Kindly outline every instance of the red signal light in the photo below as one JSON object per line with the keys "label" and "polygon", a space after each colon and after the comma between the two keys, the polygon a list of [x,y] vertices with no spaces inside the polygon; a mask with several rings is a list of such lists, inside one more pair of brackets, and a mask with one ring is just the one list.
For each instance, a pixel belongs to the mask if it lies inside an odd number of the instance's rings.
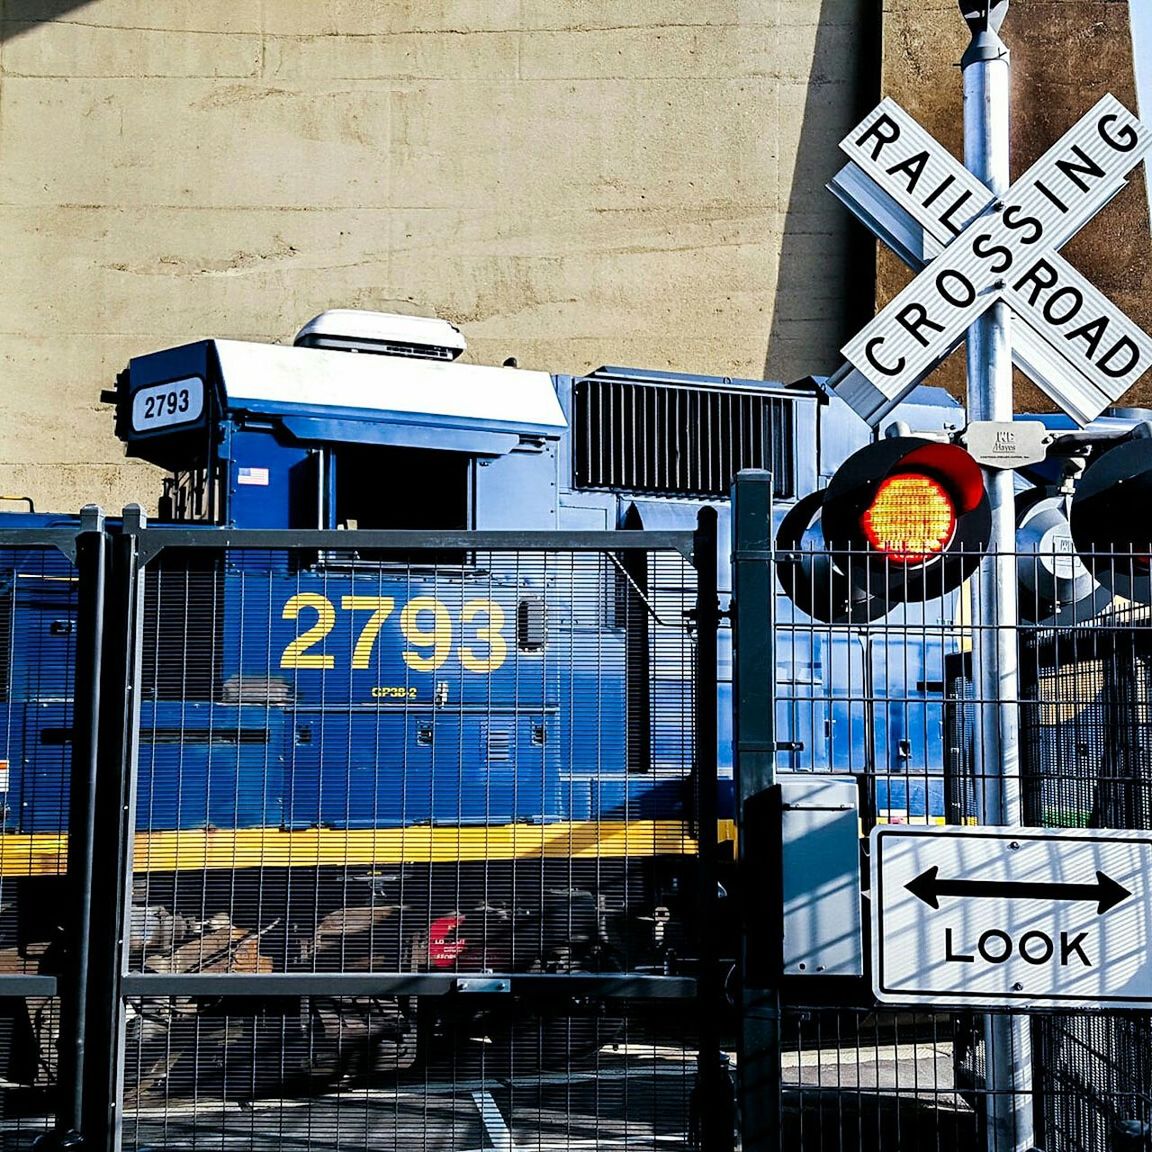
{"label": "red signal light", "polygon": [[991,513],[980,468],[970,454],[956,445],[914,437],[893,437],[874,442],[854,453],[837,470],[827,488],[801,499],[782,521],[775,543],[782,559],[777,569],[782,587],[797,608],[815,618],[830,623],[866,623],[887,614],[895,604],[938,597],[953,591],[976,570],[991,537]]}
{"label": "red signal light", "polygon": [[838,557],[837,564],[850,582],[892,602],[941,595],[957,587],[977,566],[991,535],[991,516],[980,469],[971,455],[958,446],[914,437],[896,437],[880,440],[854,453],[837,471],[825,492],[820,522],[827,547]]}
{"label": "red signal light", "polygon": [[851,583],[832,555],[824,549],[820,526],[820,514],[825,492],[815,491],[801,498],[782,519],[775,543],[780,557],[777,567],[778,577],[789,599],[803,612],[817,620],[830,624],[867,623],[885,615],[889,605],[882,599]]}
{"label": "red signal light", "polygon": [[942,483],[930,476],[917,473],[892,475],[881,482],[870,504],[861,517],[861,526],[871,547],[899,564],[922,563],[941,553],[951,541],[956,525],[956,512],[952,498]]}

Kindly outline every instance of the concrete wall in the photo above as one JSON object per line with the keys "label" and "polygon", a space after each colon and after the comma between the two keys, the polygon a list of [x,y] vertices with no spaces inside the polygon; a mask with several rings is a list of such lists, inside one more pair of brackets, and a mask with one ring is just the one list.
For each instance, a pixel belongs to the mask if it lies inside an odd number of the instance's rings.
{"label": "concrete wall", "polygon": [[157,487],[149,468],[125,464],[98,395],[131,355],[206,336],[287,340],[303,321],[328,306],[435,312],[461,324],[478,363],[516,354],[523,366],[575,372],[606,363],[788,378],[833,368],[848,326],[871,308],[871,269],[845,274],[849,222],[823,186],[836,167],[836,144],[872,97],[857,81],[874,67],[861,0],[96,0],[0,0],[0,492],[33,496],[42,507],[68,509],[94,499],[113,509],[131,498],[152,505]]}

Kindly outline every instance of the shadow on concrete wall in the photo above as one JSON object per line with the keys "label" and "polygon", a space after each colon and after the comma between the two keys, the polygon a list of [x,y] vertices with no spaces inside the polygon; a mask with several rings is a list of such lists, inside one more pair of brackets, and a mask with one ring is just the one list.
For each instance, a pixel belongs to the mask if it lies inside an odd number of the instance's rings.
{"label": "shadow on concrete wall", "polygon": [[[765,379],[787,379],[809,374],[829,374],[840,365],[835,353],[853,332],[873,317],[875,296],[875,244],[866,228],[847,219],[845,252],[827,255],[827,241],[820,242],[819,233],[828,226],[829,212],[843,212],[825,186],[843,163],[838,140],[879,101],[882,33],[882,0],[823,0],[791,189],[785,216],[775,306],[766,350]],[[835,89],[847,79],[848,108]],[[824,255],[825,265],[814,272],[813,263]],[[828,276],[830,281],[822,286],[814,278]],[[846,40],[854,50],[845,54]]]}
{"label": "shadow on concrete wall", "polygon": [[70,12],[86,6],[92,0],[0,0],[0,41],[9,40],[26,32],[39,24],[53,21]]}

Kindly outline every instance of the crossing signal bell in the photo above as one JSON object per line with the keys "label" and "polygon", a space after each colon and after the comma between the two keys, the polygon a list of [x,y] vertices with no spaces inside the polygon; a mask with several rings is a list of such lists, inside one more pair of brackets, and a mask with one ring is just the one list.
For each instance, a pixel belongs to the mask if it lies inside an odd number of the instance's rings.
{"label": "crossing signal bell", "polygon": [[[896,437],[878,441],[856,452],[842,465],[818,500],[818,517],[826,556],[782,564],[782,584],[798,607],[826,622],[862,622],[883,616],[894,603],[938,597],[956,588],[975,570],[991,536],[991,515],[980,469],[970,453],[957,446],[916,437]],[[794,521],[801,510],[799,504],[782,524],[777,543],[782,552],[796,548],[804,529]],[[811,508],[805,517],[809,530],[817,520]]]}

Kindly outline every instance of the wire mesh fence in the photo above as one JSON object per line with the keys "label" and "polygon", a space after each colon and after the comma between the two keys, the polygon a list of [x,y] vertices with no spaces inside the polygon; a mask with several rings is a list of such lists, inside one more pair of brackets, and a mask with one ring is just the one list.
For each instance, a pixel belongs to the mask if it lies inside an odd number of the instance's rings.
{"label": "wire mesh fence", "polygon": [[319,1147],[508,1148],[531,1135],[533,1146],[653,1147],[687,1139],[696,1062],[689,1011],[670,1046],[646,999],[690,998],[693,980],[675,978],[677,959],[694,957],[698,897],[694,824],[695,572],[678,552],[468,547],[385,548],[359,533],[356,549],[301,545],[283,550],[165,545],[143,568],[134,846],[125,986],[124,1137],[128,1147],[194,1147],[238,1143]]}
{"label": "wire mesh fence", "polygon": [[803,1149],[956,1149],[974,1146],[980,1128],[969,1084],[959,1073],[970,1035],[959,1017],[945,1014],[793,1007],[785,1010],[781,1061],[784,1099],[785,1135],[781,1147]]}
{"label": "wire mesh fence", "polygon": [[[474,553],[457,563],[398,565],[329,556],[316,566],[231,550],[226,557],[182,550],[159,556],[145,578],[134,904],[140,939],[132,970],[175,971],[478,971],[632,969],[660,927],[664,947],[685,924],[680,912],[658,925],[655,908],[684,902],[670,886],[695,847],[689,831],[693,668],[685,611],[694,586],[680,559],[643,562],[642,583],[615,556]],[[643,902],[651,928],[638,939],[634,918]]]}
{"label": "wire mesh fence", "polygon": [[[782,771],[848,774],[858,783],[863,833],[876,824],[974,824],[985,820],[993,794],[1001,792],[1001,763],[983,766],[988,733],[1010,711],[1020,730],[1018,799],[1023,823],[1046,828],[1148,829],[1152,814],[1152,768],[1148,703],[1152,615],[1117,589],[1136,595],[1147,576],[1147,558],[1131,554],[1084,557],[1050,544],[1046,548],[984,559],[995,577],[970,579],[949,594],[894,564],[850,552],[779,554],[789,601],[781,601],[778,624],[776,719]],[[880,1013],[794,983],[785,987],[785,1026],[796,1052],[781,1056],[785,1102],[803,1148],[996,1146],[987,1117],[1014,1074],[1040,1148],[1100,1151],[1148,1145],[1152,1016],[1144,1011],[1055,1013],[1030,1009],[1017,1027],[1025,1069],[997,1075],[985,1038],[995,1013],[950,1013],[911,1008]],[[979,668],[1006,619],[1014,637],[1011,677],[988,686]],[[1018,619],[1004,617],[1004,590],[1009,579],[1018,591]]]}
{"label": "wire mesh fence", "polygon": [[[699,1111],[694,996],[701,906],[697,813],[702,787],[695,737],[698,623],[691,532],[652,547],[605,533],[593,541],[493,548],[472,533],[439,543],[380,534],[293,536],[270,548],[148,530],[128,521],[86,567],[18,532],[0,541],[0,789],[6,798],[0,853],[0,1147],[24,1147],[54,1126],[53,1106],[66,1103],[64,1130],[83,1122],[87,1140],[144,1149],[243,1146],[477,1148],[684,1145]],[[90,962],[75,946],[79,896],[93,925]],[[85,1018],[90,1057],[80,1070],[72,1027]],[[109,593],[97,612],[85,599],[85,581]],[[84,655],[102,656],[84,681]]]}
{"label": "wire mesh fence", "polygon": [[75,625],[78,608],[77,574],[69,556],[30,533],[23,547],[0,558],[0,910],[0,1148],[23,1148],[52,1126],[53,1091],[57,1082],[61,1003],[55,994],[63,944],[58,924],[48,910],[59,901],[67,865],[66,859],[74,679],[76,674]]}
{"label": "wire mesh fence", "polygon": [[[720,938],[714,826],[729,819],[700,744],[702,698],[716,698],[716,677],[700,679],[701,618],[690,537],[657,548],[587,541],[532,548],[457,534],[429,545],[383,536],[228,539],[129,529],[105,574],[120,607],[101,618],[124,650],[105,637],[93,905],[93,950],[114,956],[92,998],[111,1005],[110,1032],[88,1038],[113,1061],[116,1132],[138,1149],[245,1146],[473,1148],[700,1146],[703,1118],[731,1108],[723,1076],[701,1079],[736,1047],[738,989],[710,983],[740,940]],[[1014,638],[1018,680],[989,694],[980,667],[991,632],[984,607],[1004,584],[976,578],[949,592],[842,554],[805,558],[774,627],[775,749],[780,772],[844,775],[857,783],[863,833],[876,824],[967,824],[982,818],[998,777],[979,768],[989,725],[1008,708],[1020,724],[1022,816],[1036,827],[1147,829],[1152,816],[1149,724],[1152,618],[1136,601],[1100,592],[1099,578],[1139,591],[1140,557],[1112,557],[1102,566],[1029,552],[1006,566],[1022,591]],[[0,711],[4,726],[4,832],[0,839],[0,1145],[21,1148],[50,1126],[72,1068],[67,1024],[77,956],[63,946],[76,859],[64,871],[84,737],[83,580],[59,546],[5,541],[0,573]],[[779,1052],[782,1148],[949,1148],[989,1143],[988,1115],[1004,1084],[992,1012],[876,1007],[863,980],[786,979]],[[1024,1001],[1019,1036],[1038,1147],[1111,1151],[1148,1139],[1152,1018],[1146,1012],[1032,1012]]]}
{"label": "wire mesh fence", "polygon": [[[1060,628],[1033,629],[1021,638],[1024,803],[1027,822],[1047,826],[1152,830],[1152,715],[1149,711],[1149,676],[1152,671],[1152,616],[1146,608],[1122,601],[1089,622],[1073,621]],[[1146,1146],[1152,1132],[1152,1014],[1143,1011],[1119,1014],[1084,1013],[1043,1016],[1034,1021],[1040,1131],[1051,1146],[1098,1151]],[[1119,570],[1122,584],[1147,571],[1144,559],[1125,554],[1105,561]]]}
{"label": "wire mesh fence", "polygon": [[[401,1070],[366,1046],[360,1024],[364,1006],[333,999],[292,1011],[249,1013],[237,1008],[189,1018],[185,1052],[194,1046],[202,1055],[190,1060],[171,1044],[157,1063],[143,1045],[129,1049],[126,1073],[137,1073],[137,1088],[126,1095],[123,1134],[126,1148],[380,1148],[384,1149],[655,1148],[684,1147],[697,1065],[690,1034],[664,1039],[664,1028],[641,1008],[627,1008],[614,1017],[524,1013],[488,1029],[493,1035],[479,1038],[476,1025],[444,1028],[443,1047],[433,1063]],[[141,1005],[141,1017],[172,1011],[174,1006],[152,1001]],[[540,1061],[540,1035],[551,1034],[552,1060]],[[343,1076],[325,1076],[325,1062],[343,1062]],[[567,1059],[554,1059],[569,1040],[575,1048]]]}

